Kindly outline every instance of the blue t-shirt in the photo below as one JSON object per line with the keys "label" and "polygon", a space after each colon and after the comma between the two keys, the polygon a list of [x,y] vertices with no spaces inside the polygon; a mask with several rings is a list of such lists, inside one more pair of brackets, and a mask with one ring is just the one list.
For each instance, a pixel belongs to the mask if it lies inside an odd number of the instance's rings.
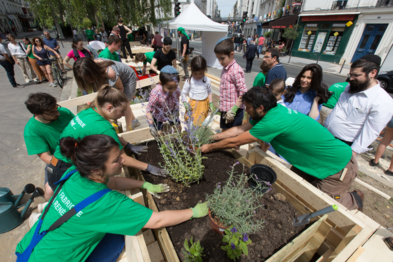
{"label": "blue t-shirt", "polygon": [[[304,93],[305,94],[302,93],[298,90],[292,102],[292,103],[285,102],[285,99],[284,94],[282,97],[284,101],[286,107],[294,110],[298,112],[303,114],[308,115],[311,110],[312,105],[316,96],[316,92],[311,89]],[[323,104],[319,104],[318,107],[318,111],[320,111]],[[321,117],[318,114],[318,117],[314,120],[317,120]]]}
{"label": "blue t-shirt", "polygon": [[[59,45],[56,40],[57,39],[52,38],[48,39],[47,38],[43,38],[44,44],[53,49]],[[49,55],[55,56],[55,53],[51,52],[49,52]],[[60,54],[60,51],[59,50],[55,51],[59,54]]]}
{"label": "blue t-shirt", "polygon": [[266,81],[265,84],[270,84],[271,81],[275,79],[282,79],[285,81],[287,78],[287,73],[285,69],[281,63],[276,64],[274,67],[270,69],[267,75]]}

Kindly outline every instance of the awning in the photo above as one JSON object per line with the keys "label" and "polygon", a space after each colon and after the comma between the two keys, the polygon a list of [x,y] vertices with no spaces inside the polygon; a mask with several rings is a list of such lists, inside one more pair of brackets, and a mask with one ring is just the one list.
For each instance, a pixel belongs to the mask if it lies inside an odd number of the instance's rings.
{"label": "awning", "polygon": [[301,20],[303,22],[309,22],[328,21],[350,21],[354,20],[355,16],[354,14],[348,14],[344,15],[334,15],[316,16],[303,16]]}
{"label": "awning", "polygon": [[19,16],[20,21],[24,21],[35,20],[31,18],[27,18],[20,16]]}
{"label": "awning", "polygon": [[359,12],[353,12],[355,11],[349,12],[336,12],[332,11],[334,12],[304,12],[299,15],[300,17],[313,16],[334,16],[351,15],[356,15],[361,13]]}
{"label": "awning", "polygon": [[272,21],[262,23],[262,28],[269,29],[284,29],[288,27],[297,23],[298,15],[288,15],[290,16],[285,16],[277,19],[271,20]]}

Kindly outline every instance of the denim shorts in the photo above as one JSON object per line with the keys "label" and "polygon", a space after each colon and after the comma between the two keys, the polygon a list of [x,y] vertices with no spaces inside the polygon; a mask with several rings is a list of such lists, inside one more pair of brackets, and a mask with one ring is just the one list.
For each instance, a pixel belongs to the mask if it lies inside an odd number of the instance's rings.
{"label": "denim shorts", "polygon": [[392,128],[393,128],[393,118],[388,122],[387,127]]}
{"label": "denim shorts", "polygon": [[236,113],[236,115],[234,121],[231,123],[226,124],[225,121],[226,121],[223,117],[225,116],[227,112],[221,112],[220,127],[220,128],[224,129],[228,129],[233,127],[236,126],[241,126],[243,121],[244,113],[244,109],[238,109]]}

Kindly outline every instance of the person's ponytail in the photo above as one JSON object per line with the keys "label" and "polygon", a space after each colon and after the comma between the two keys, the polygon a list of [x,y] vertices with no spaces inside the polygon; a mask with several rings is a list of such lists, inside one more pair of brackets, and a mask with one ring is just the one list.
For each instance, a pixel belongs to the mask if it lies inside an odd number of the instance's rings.
{"label": "person's ponytail", "polygon": [[105,103],[109,103],[115,107],[119,107],[123,103],[128,103],[128,99],[127,96],[116,88],[112,87],[108,84],[104,84],[100,89],[94,101],[94,105],[97,107],[103,107]]}
{"label": "person's ponytail", "polygon": [[105,171],[105,163],[108,159],[110,150],[114,147],[119,147],[119,145],[112,137],[105,135],[90,135],[92,136],[87,136],[81,139],[77,139],[70,137],[65,137],[60,140],[60,150],[61,154],[70,159],[77,168],[81,176],[88,177],[93,170],[101,170]]}

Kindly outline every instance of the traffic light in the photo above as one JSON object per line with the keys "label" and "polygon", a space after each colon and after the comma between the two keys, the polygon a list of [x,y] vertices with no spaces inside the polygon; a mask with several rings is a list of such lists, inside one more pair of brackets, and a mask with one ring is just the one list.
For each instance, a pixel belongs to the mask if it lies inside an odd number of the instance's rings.
{"label": "traffic light", "polygon": [[175,2],[175,17],[176,17],[181,14],[180,10],[181,6],[180,8],[181,3],[177,2]]}
{"label": "traffic light", "polygon": [[247,20],[247,18],[248,12],[246,11],[243,12],[243,16],[242,23],[245,24]]}

